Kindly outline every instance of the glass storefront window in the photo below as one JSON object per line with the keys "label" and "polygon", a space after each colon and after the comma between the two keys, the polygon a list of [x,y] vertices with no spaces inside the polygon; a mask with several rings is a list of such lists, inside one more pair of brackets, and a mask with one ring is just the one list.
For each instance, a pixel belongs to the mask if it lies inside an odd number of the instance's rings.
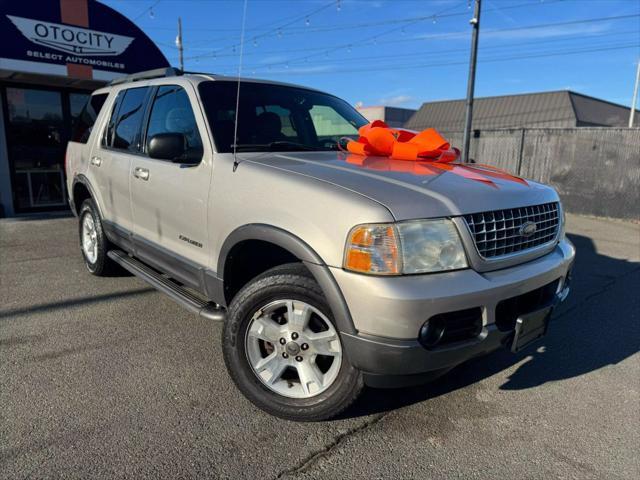
{"label": "glass storefront window", "polygon": [[61,91],[32,88],[6,87],[7,108],[6,129],[7,144],[12,175],[15,209],[19,212],[42,209],[61,208],[66,207],[66,194],[64,172],[64,155],[73,117],[78,116],[89,95],[82,93],[66,93]]}
{"label": "glass storefront window", "polygon": [[72,124],[80,114],[90,97],[90,94],[80,93],[70,93],[69,95],[70,115],[71,113]]}

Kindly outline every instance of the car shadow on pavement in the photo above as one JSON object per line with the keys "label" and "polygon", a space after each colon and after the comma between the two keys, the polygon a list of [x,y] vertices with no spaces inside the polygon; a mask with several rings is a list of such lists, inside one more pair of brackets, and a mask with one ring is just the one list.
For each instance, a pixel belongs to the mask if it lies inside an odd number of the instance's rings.
{"label": "car shadow on pavement", "polygon": [[576,247],[577,253],[572,282],[572,291],[567,301],[555,312],[546,337],[518,354],[513,354],[504,348],[485,357],[474,359],[454,369],[434,382],[422,386],[390,390],[369,388],[355,405],[345,413],[343,417],[356,417],[389,411],[441,396],[473,384],[512,367],[517,366],[500,389],[505,390],[518,390],[532,388],[550,382],[576,377],[622,361],[640,350],[640,324],[637,294],[640,289],[640,263],[610,257],[598,253],[592,240],[587,237],[576,235],[568,235]]}
{"label": "car shadow on pavement", "polygon": [[23,315],[29,315],[39,313],[50,313],[54,310],[89,305],[123,299],[123,298],[156,292],[155,288],[147,287],[146,287],[121,292],[117,292],[106,294],[75,298],[70,298],[57,301],[49,302],[11,309],[0,309],[0,320],[7,318],[17,317]]}

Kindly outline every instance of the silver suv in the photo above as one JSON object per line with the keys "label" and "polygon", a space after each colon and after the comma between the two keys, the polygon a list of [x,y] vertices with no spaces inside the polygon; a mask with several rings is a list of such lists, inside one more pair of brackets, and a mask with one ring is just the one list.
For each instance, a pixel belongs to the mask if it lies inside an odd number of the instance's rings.
{"label": "silver suv", "polygon": [[417,384],[436,377],[467,360],[504,347],[516,352],[545,334],[553,306],[566,297],[575,250],[564,234],[564,219],[558,195],[552,188],[473,164],[431,168],[432,163],[344,154],[339,147],[342,137],[354,137],[367,121],[342,99],[309,88],[264,81],[242,80],[236,121],[237,79],[169,70],[132,75],[95,92],[84,109],[68,148],[66,164],[70,205],[79,218],[80,247],[87,267],[93,275],[109,275],[122,266],[197,314],[224,323],[222,340],[225,364],[238,389],[258,407],[280,417],[304,421],[327,419],[344,411],[358,396],[365,385],[384,387]]}

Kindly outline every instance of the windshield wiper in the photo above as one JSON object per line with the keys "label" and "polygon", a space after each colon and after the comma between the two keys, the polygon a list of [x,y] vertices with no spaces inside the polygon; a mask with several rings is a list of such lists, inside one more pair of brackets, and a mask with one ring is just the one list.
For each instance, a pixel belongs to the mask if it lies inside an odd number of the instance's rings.
{"label": "windshield wiper", "polygon": [[307,151],[322,150],[322,148],[314,146],[302,144],[301,143],[286,141],[275,141],[264,144],[236,144],[235,147],[237,151],[278,151],[279,149],[286,150],[302,150]]}

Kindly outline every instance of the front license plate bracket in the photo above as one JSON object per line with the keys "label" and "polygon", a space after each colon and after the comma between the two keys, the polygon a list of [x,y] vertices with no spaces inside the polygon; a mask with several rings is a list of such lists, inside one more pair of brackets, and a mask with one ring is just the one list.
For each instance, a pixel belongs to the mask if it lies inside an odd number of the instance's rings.
{"label": "front license plate bracket", "polygon": [[514,353],[521,351],[532,343],[545,335],[547,331],[549,320],[553,307],[549,306],[542,309],[529,313],[521,315],[517,318],[513,341],[510,349]]}

